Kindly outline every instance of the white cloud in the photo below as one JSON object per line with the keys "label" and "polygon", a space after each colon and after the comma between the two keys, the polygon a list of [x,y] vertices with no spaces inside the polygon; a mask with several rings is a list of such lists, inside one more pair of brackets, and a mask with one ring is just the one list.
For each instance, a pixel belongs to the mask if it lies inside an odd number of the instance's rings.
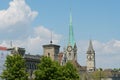
{"label": "white cloud", "polygon": [[[51,39],[51,31],[48,29],[42,26],[39,26],[35,28],[34,31],[34,36],[28,38],[27,41],[27,50],[31,52],[40,52],[38,53],[42,52],[41,53],[43,52],[42,45],[47,44],[49,44]],[[52,32],[53,40],[53,44],[58,44],[62,36],[62,35]]]}
{"label": "white cloud", "polygon": [[6,10],[1,10],[0,13],[0,28],[5,28],[10,26],[11,25],[15,25],[15,24],[20,22],[21,23],[28,23],[33,20],[34,20],[34,19],[37,15],[38,13],[35,11],[31,11],[31,9],[25,2],[25,0],[14,0],[9,3],[9,8]]}
{"label": "white cloud", "polygon": [[53,43],[58,43],[58,39],[59,41],[61,37],[61,35],[56,34],[52,31],[51,31],[48,29],[42,26],[38,26],[40,27],[36,27],[34,30],[34,33],[35,35],[41,37],[39,38],[45,39],[43,41],[49,42],[51,40],[51,36],[53,40]]}
{"label": "white cloud", "polygon": [[0,32],[1,36],[4,34],[6,34],[11,37],[15,37],[11,35],[15,34],[14,33],[18,34],[19,37],[21,34],[26,32],[30,27],[29,24],[32,23],[30,22],[34,20],[38,13],[39,12],[33,11],[32,11],[30,7],[25,3],[25,0],[14,0],[10,2],[9,5],[8,9],[4,10],[0,10]]}
{"label": "white cloud", "polygon": [[[93,40],[93,46],[96,53],[96,63],[97,67],[108,68],[118,67],[117,68],[119,67],[118,63],[119,65],[120,57],[119,59],[120,55],[120,52],[119,54],[120,50],[120,41],[118,40],[111,40],[107,42],[101,42],[97,40]],[[80,64],[82,65],[86,65],[86,53],[88,48],[89,42],[90,41],[79,41],[78,44],[79,42],[78,47],[78,59]]]}
{"label": "white cloud", "polygon": [[[51,39],[51,32],[52,32],[53,40],[53,44],[58,44],[60,42],[62,35],[61,35],[51,31],[48,29],[42,26],[37,26],[39,27],[35,27],[33,30],[33,34],[32,32],[31,36],[27,37],[26,39],[20,40],[14,40],[13,42],[13,46],[24,47],[26,48],[28,54],[29,51],[31,54],[42,54],[43,51],[42,46],[42,45],[47,44],[49,44]],[[1,46],[5,46],[9,47],[10,45],[10,41],[4,41],[0,44]],[[9,42],[9,46],[8,44]]]}
{"label": "white cloud", "polygon": [[[0,10],[0,40],[1,40],[0,42],[0,46],[6,47],[10,47],[10,43],[12,39],[13,44],[13,48],[15,46],[19,47],[23,47],[25,48],[27,52],[26,53],[30,52],[32,54],[41,54],[41,56],[43,52],[42,47],[43,44],[49,44],[49,43],[51,39],[51,32],[52,32],[53,44],[58,44],[60,39],[61,39],[62,36],[61,35],[56,33],[48,29],[43,26],[34,27],[34,28],[30,26],[30,25],[37,15],[38,13],[36,11],[32,11],[30,7],[25,3],[25,0],[14,0],[9,3],[9,8],[5,10]],[[29,33],[28,35],[28,31],[32,31]],[[3,59],[5,60],[5,55]],[[1,67],[2,63],[0,66]]]}
{"label": "white cloud", "polygon": [[[61,35],[55,33],[55,32],[51,31],[48,29],[42,26],[34,27],[34,28],[30,26],[30,23],[34,20],[38,13],[39,12],[33,11],[32,11],[30,7],[26,4],[25,0],[13,0],[9,3],[9,7],[5,10],[0,10],[0,36],[1,36],[0,38],[2,41],[0,45],[3,46],[5,46],[10,47],[10,43],[11,39],[13,41],[13,45],[17,46],[21,46],[26,48],[29,52],[33,51],[37,51],[37,50],[42,52],[41,50],[41,46],[46,43],[49,43],[51,38],[51,32],[52,32],[53,42],[54,43],[58,43],[61,37]],[[28,32],[27,31],[31,31],[28,35]]]}
{"label": "white cloud", "polygon": [[120,41],[118,40],[110,40],[112,41],[107,41],[109,42],[104,43],[97,41],[93,41],[93,45],[94,45],[96,51],[98,51],[101,55],[101,53],[104,54],[118,54],[116,53],[120,52]]}
{"label": "white cloud", "polygon": [[[10,47],[10,43],[11,39],[13,41],[13,45],[16,46],[20,47],[24,47],[26,48],[28,52],[34,52],[38,51],[42,52],[42,47],[40,47],[44,44],[46,44],[50,42],[51,36],[51,32],[52,32],[53,42],[54,43],[58,43],[61,38],[61,35],[55,33],[55,32],[51,31],[48,29],[42,26],[34,27],[34,28],[30,26],[30,25],[35,18],[38,14],[38,12],[34,11],[32,11],[30,7],[26,4],[25,0],[13,0],[9,3],[9,7],[8,8],[4,10],[0,10],[0,34],[1,38],[0,36],[1,41],[0,45],[3,46]],[[29,30],[30,32],[30,33],[28,32]],[[36,54],[35,52],[34,54]]]}

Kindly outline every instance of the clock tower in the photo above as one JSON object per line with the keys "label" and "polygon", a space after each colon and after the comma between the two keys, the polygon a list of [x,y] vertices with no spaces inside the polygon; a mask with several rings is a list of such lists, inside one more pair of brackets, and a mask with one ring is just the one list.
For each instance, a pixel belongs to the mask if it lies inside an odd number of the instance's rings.
{"label": "clock tower", "polygon": [[69,31],[69,41],[67,46],[66,53],[67,60],[74,61],[72,60],[76,61],[77,59],[77,48],[74,38],[73,28],[72,23],[72,16],[70,12],[70,18]]}
{"label": "clock tower", "polygon": [[88,49],[87,54],[87,70],[88,72],[92,72],[95,71],[95,52],[92,45],[92,41],[90,40]]}

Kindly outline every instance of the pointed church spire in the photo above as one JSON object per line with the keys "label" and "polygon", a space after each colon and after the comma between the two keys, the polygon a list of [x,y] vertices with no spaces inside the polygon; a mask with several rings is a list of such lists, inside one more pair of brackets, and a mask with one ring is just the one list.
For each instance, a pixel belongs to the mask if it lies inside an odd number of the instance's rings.
{"label": "pointed church spire", "polygon": [[88,51],[94,51],[92,43],[92,40],[90,40],[89,44]]}
{"label": "pointed church spire", "polygon": [[87,60],[87,63],[86,61],[87,65],[87,70],[88,72],[92,72],[95,71],[96,67],[95,66],[95,52],[93,48],[92,41],[91,39],[89,42],[89,45],[87,53],[87,58],[86,56]]}
{"label": "pointed church spire", "polygon": [[72,15],[70,10],[70,18],[69,31],[69,45],[73,47],[74,47],[75,42],[74,39],[73,29],[72,22]]}

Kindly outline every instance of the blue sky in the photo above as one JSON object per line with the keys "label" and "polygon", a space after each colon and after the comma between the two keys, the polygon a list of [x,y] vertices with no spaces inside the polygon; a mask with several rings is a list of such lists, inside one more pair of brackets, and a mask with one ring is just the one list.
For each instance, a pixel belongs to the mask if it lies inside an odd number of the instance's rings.
{"label": "blue sky", "polygon": [[[74,0],[76,1],[70,0],[65,0],[67,1],[59,0],[60,1],[53,0],[47,1],[35,0],[37,1],[26,0],[26,2],[30,7],[33,11],[34,10],[38,12],[38,15],[32,24],[33,27],[40,25],[43,25],[48,28],[58,33],[63,34],[66,36],[68,35],[69,16],[70,12],[70,8],[72,9],[73,21],[74,31],[76,40],[81,39],[88,39],[91,37],[94,39],[98,39],[102,41],[106,41],[112,39],[120,39],[118,35],[119,34],[120,22],[119,24],[120,19],[120,15],[119,17],[120,12],[119,8],[120,8],[119,4],[120,2],[119,0],[114,0],[116,1],[110,0],[90,0],[92,1],[86,0]],[[9,2],[13,0],[2,0],[1,2],[0,9],[7,9],[9,6]],[[78,34],[80,35],[77,35]]]}
{"label": "blue sky", "polygon": [[[61,45],[61,49],[67,45],[68,39],[69,22],[70,8],[71,8],[73,20],[74,34],[75,39],[78,46],[78,62],[82,65],[86,65],[85,60],[86,62],[86,53],[88,46],[89,39],[93,39],[93,45],[96,52],[96,65],[97,67],[110,68],[118,68],[120,67],[119,63],[120,59],[119,60],[120,54],[120,35],[119,37],[120,31],[120,0],[58,0],[47,0],[49,1],[41,0],[1,0],[0,3],[0,45],[9,47],[10,45],[9,46],[10,41],[13,41],[13,45],[16,46],[25,47],[27,51],[28,52],[36,54],[42,54],[42,45],[45,44],[49,43],[51,30],[53,33],[53,39],[54,43],[59,44]],[[100,63],[102,64],[97,64]]]}
{"label": "blue sky", "polygon": [[[112,39],[120,39],[118,35],[119,34],[120,22],[119,24],[120,19],[120,15],[119,17],[120,12],[119,8],[120,8],[119,4],[120,2],[119,0],[114,1],[112,0],[89,0],[78,0],[72,1],[74,0],[68,0],[64,1],[62,0],[56,1],[57,0],[43,1],[31,1],[27,0],[28,4],[30,5],[32,9],[39,11],[39,13],[38,17],[35,22],[34,25],[38,25],[41,24],[61,34],[67,35],[66,31],[68,31],[69,18],[70,8],[72,8],[73,22],[74,30],[76,36],[75,36],[77,40],[80,39],[89,39],[90,37],[90,36],[94,39],[98,39],[102,41],[106,41]],[[62,33],[61,31],[62,29]],[[77,35],[78,34],[80,35]]]}

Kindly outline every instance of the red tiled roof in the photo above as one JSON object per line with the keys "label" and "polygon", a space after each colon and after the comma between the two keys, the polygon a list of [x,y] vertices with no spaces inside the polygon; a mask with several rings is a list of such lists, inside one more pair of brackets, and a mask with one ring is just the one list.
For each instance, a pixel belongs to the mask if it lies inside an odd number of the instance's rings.
{"label": "red tiled roof", "polygon": [[0,50],[5,51],[8,49],[5,47],[0,46]]}

